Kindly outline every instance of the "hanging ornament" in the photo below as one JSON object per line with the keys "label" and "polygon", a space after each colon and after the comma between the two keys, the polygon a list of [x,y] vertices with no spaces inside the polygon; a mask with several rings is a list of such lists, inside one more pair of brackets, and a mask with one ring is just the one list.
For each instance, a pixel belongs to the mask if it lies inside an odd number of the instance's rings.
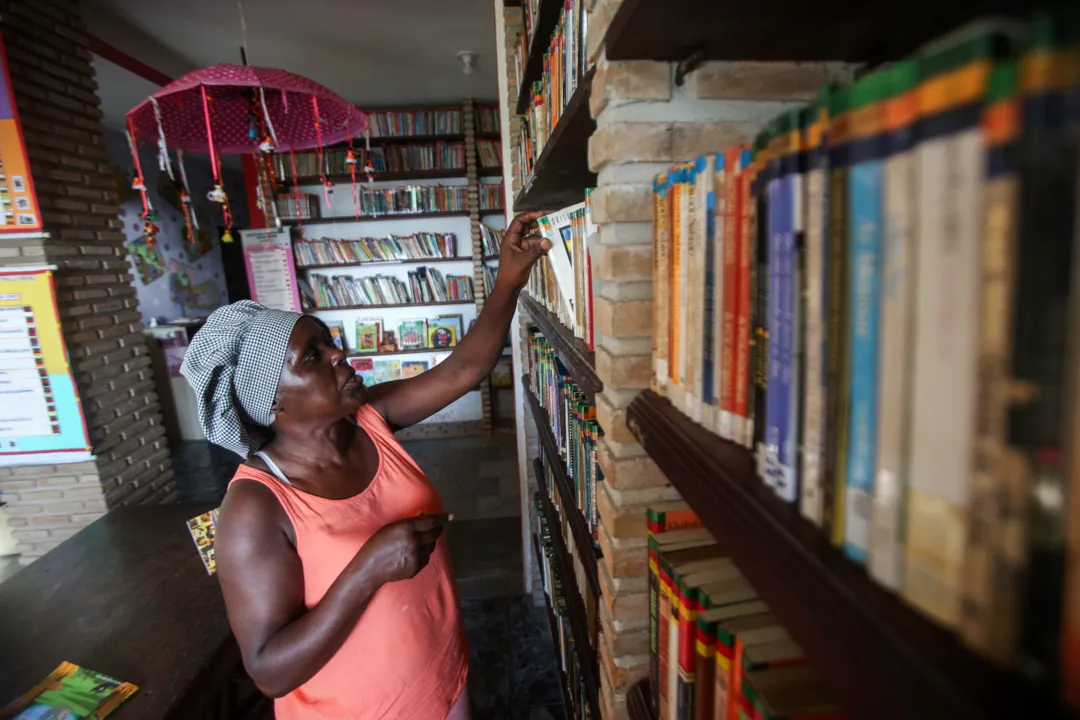
{"label": "hanging ornament", "polygon": [[166,173],[170,179],[175,180],[167,146],[160,107],[158,101],[152,97],[150,98],[154,112],[158,138],[157,142],[159,170]]}
{"label": "hanging ornament", "polygon": [[276,150],[276,144],[272,138],[268,134],[259,145],[258,148],[261,152],[269,154]]}
{"label": "hanging ornament", "polygon": [[157,244],[156,236],[160,231],[160,227],[156,221],[156,217],[151,210],[146,210],[142,215],[144,240],[147,245],[152,247]]}
{"label": "hanging ornament", "polygon": [[350,148],[346,151],[345,161],[344,161],[347,166],[355,166],[357,162],[354,152],[351,146],[351,138],[350,141]]}
{"label": "hanging ornament", "polygon": [[146,187],[141,177],[137,176],[133,180],[132,185],[132,189],[142,192],[146,192]]}
{"label": "hanging ornament", "polygon": [[221,238],[223,243],[230,244],[234,242],[234,238],[231,232],[231,228],[226,228]]}
{"label": "hanging ornament", "polygon": [[228,202],[227,194],[223,186],[218,182],[207,194],[207,199],[212,202],[223,204]]}

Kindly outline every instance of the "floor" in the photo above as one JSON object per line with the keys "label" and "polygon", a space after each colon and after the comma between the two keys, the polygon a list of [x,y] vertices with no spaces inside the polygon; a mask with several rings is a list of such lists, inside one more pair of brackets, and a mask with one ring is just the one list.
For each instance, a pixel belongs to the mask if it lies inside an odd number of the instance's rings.
{"label": "floor", "polygon": [[[504,440],[492,439],[499,446],[485,444],[486,438],[411,441],[405,444],[443,495],[448,510],[456,514],[446,531],[459,588],[470,649],[469,685],[474,720],[545,720],[565,717],[555,655],[545,610],[523,594],[520,524],[517,517],[476,517],[483,512],[470,498],[485,494],[494,495],[504,473],[513,473],[516,485],[516,466],[506,462]],[[183,443],[175,450],[173,460],[181,502],[219,502],[239,461],[235,455],[205,443]],[[508,504],[487,507],[490,512],[507,512]]]}

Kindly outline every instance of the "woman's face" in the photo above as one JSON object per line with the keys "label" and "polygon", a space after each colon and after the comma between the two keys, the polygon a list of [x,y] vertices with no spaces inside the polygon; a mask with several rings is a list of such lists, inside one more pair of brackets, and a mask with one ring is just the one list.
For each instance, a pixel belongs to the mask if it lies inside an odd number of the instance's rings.
{"label": "woman's face", "polygon": [[275,404],[276,418],[274,425],[278,428],[288,424],[304,424],[352,416],[366,400],[366,389],[361,378],[345,360],[345,353],[334,346],[328,330],[312,318],[306,317],[299,320],[293,330],[279,381]]}

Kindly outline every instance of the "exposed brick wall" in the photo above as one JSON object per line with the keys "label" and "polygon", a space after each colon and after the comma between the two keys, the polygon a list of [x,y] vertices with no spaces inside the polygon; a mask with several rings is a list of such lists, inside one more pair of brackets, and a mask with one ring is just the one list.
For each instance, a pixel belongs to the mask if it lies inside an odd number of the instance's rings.
{"label": "exposed brick wall", "polygon": [[22,122],[33,178],[49,238],[43,242],[0,242],[0,264],[45,262],[57,265],[56,279],[59,314],[97,463],[62,466],[29,466],[0,472],[0,491],[11,505],[10,516],[24,559],[33,559],[110,508],[135,503],[147,504],[172,500],[175,494],[171,464],[121,227],[116,186],[106,152],[97,88],[78,4],[75,0],[0,0],[0,19],[17,107]]}

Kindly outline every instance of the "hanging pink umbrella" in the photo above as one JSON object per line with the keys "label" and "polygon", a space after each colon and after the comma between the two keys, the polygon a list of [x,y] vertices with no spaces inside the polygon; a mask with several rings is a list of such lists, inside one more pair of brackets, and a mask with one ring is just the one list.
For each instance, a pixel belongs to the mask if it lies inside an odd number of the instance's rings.
{"label": "hanging pink umbrella", "polygon": [[260,110],[264,118],[253,117],[260,123],[264,120],[278,151],[298,150],[333,144],[365,132],[367,124],[365,113],[325,87],[309,79],[283,70],[221,63],[189,73],[159,90],[128,113],[129,127],[138,140],[157,144],[162,133],[169,149],[212,153],[241,154],[257,150],[265,138],[252,133],[253,115]]}

